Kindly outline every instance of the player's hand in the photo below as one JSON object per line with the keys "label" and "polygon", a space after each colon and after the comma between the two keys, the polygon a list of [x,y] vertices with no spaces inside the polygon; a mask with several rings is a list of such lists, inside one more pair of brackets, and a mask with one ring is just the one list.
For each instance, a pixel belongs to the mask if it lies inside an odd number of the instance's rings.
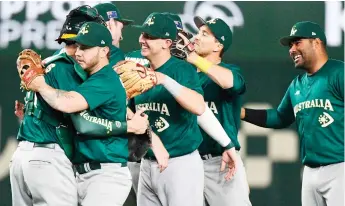
{"label": "player's hand", "polygon": [[194,42],[193,42],[184,35],[183,33],[179,32],[178,35],[183,41],[183,46],[187,48],[188,54],[186,60],[190,63],[194,64],[194,63],[199,55],[196,54],[194,47]]}
{"label": "player's hand", "polygon": [[24,117],[24,104],[20,102],[17,100],[15,102],[15,112],[14,112],[16,116],[17,116],[20,121],[22,121]]}
{"label": "player's hand", "polygon": [[38,76],[29,84],[28,88],[29,90],[37,92],[39,89],[45,85],[46,85],[45,81],[44,76]]}
{"label": "player's hand", "polygon": [[224,171],[226,167],[228,168],[227,175],[226,173],[225,178],[228,182],[228,180],[232,179],[232,178],[236,173],[238,165],[237,156],[235,148],[234,147],[230,149],[224,151],[222,155],[221,169],[219,170]]}
{"label": "player's hand", "polygon": [[158,165],[159,170],[160,168],[160,172],[163,172],[168,166],[168,161],[170,157],[170,156],[163,144],[160,140],[158,136],[154,133],[152,133],[152,150],[156,158]]}
{"label": "player's hand", "polygon": [[242,121],[245,117],[245,108],[242,107],[241,110],[241,112],[240,117]]}
{"label": "player's hand", "polygon": [[131,119],[127,121],[127,132],[129,133],[140,134],[144,134],[146,131],[149,125],[148,116],[144,113],[145,109],[139,109],[141,110],[137,111]]}
{"label": "player's hand", "polygon": [[154,72],[156,73],[157,81],[157,85],[162,84],[164,83],[165,79],[165,74],[164,74],[160,72]]}

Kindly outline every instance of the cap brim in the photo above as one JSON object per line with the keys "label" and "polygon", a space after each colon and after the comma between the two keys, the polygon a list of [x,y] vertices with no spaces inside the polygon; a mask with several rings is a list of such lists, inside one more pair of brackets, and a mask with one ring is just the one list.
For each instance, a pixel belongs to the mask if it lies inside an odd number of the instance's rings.
{"label": "cap brim", "polygon": [[137,29],[142,32],[149,34],[151,36],[155,37],[154,33],[153,35],[152,33],[149,29],[148,27],[141,25],[132,25],[132,27]]}
{"label": "cap brim", "polygon": [[201,17],[197,16],[195,17],[194,18],[194,22],[198,29],[199,28],[202,26],[207,24]]}
{"label": "cap brim", "polygon": [[75,42],[80,44],[83,45],[90,47],[94,47],[94,45],[91,45],[86,42],[83,42],[80,38],[79,39],[77,35],[76,37],[67,38],[65,39],[71,41],[75,41]]}
{"label": "cap brim", "polygon": [[68,40],[70,40],[67,38],[72,38],[78,36],[75,34],[62,34],[59,38],[55,39],[55,41]]}
{"label": "cap brim", "polygon": [[116,19],[116,21],[122,22],[125,26],[130,25],[133,23],[134,23],[134,21],[129,19]]}
{"label": "cap brim", "polygon": [[306,37],[296,36],[287,36],[280,38],[280,44],[284,46],[289,46],[292,41],[299,39],[305,38]]}

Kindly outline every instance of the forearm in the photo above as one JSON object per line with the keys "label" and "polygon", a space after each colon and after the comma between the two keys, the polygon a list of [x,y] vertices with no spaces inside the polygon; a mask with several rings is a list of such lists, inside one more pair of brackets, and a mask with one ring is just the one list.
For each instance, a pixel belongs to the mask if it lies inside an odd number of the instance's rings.
{"label": "forearm", "polygon": [[245,110],[245,115],[243,119],[245,121],[261,127],[268,128],[276,128],[274,129],[284,128],[290,125],[293,122],[286,121],[282,115],[280,115],[276,109],[270,109],[260,110],[244,108]]}
{"label": "forearm", "polygon": [[70,92],[62,90],[55,89],[50,86],[46,84],[45,85],[39,88],[38,91],[44,100],[53,108],[57,110],[61,111],[65,113],[72,113],[84,110],[88,108],[88,105],[86,101],[79,93],[71,91]]}
{"label": "forearm", "polygon": [[159,137],[152,131],[151,133],[152,137],[152,143],[151,148],[155,155],[156,155],[156,151],[160,148],[163,148],[161,147],[165,148],[164,145]]}
{"label": "forearm", "polygon": [[205,112],[201,115],[197,117],[198,125],[212,138],[216,141],[223,147],[229,149],[234,146],[234,145],[222,126],[218,120],[207,105],[205,107]]}
{"label": "forearm", "polygon": [[196,67],[202,72],[203,72],[207,75],[217,84],[222,88],[224,89],[228,89],[233,87],[234,83],[234,77],[232,71],[228,69],[226,69],[211,62],[202,57],[198,56],[194,62],[193,62]]}
{"label": "forearm", "polygon": [[101,137],[105,137],[113,136],[122,135],[127,133],[127,122],[113,121],[107,120],[109,119],[104,119],[93,116],[92,116],[86,111],[82,111],[84,112],[71,114],[71,118],[76,130],[81,134],[88,136]]}
{"label": "forearm", "polygon": [[166,76],[163,85],[174,97],[177,102],[184,108],[188,111],[192,113],[197,115],[201,115],[205,111],[205,107],[204,100],[203,96],[195,91],[183,86],[168,76]]}

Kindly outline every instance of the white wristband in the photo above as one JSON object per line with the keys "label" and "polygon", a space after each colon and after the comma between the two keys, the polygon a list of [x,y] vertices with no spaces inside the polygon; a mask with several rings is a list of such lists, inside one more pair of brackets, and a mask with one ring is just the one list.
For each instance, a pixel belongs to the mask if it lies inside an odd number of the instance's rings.
{"label": "white wristband", "polygon": [[176,97],[180,94],[181,90],[183,87],[183,86],[170,77],[166,75],[165,78],[163,85],[174,97]]}
{"label": "white wristband", "polygon": [[221,125],[218,120],[210,109],[206,103],[205,108],[205,112],[201,115],[197,117],[198,125],[212,138],[219,143],[222,147],[226,147],[231,141],[231,140]]}

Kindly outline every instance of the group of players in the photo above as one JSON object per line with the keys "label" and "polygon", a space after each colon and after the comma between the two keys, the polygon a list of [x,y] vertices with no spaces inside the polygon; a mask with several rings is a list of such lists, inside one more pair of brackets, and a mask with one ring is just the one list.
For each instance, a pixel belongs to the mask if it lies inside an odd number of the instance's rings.
{"label": "group of players", "polygon": [[[176,14],[155,12],[149,15],[142,25],[133,26],[138,29],[140,50],[125,54],[119,49],[123,28],[134,22],[123,18],[115,4],[101,3],[94,7],[82,6],[72,10],[67,17],[57,41],[66,46],[43,61],[47,74],[35,78],[31,83],[25,98],[24,112],[20,103],[16,103],[16,113],[22,120],[18,135],[19,144],[10,164],[10,174],[13,205],[91,205],[123,205],[133,185],[137,195],[137,205],[143,206],[162,205],[215,206],[230,205],[251,206],[245,169],[239,153],[240,147],[237,137],[241,119],[263,127],[276,128],[287,127],[296,120],[301,141],[301,156],[304,169],[302,188],[302,206],[327,205],[332,206],[343,205],[344,151],[344,63],[327,57],[325,34],[317,24],[310,22],[299,22],[294,25],[289,36],[281,39],[282,44],[290,47],[289,53],[297,68],[305,69],[306,73],[297,77],[291,84],[278,109],[264,110],[241,109],[242,98],[246,90],[245,81],[238,66],[222,62],[222,57],[232,43],[232,33],[228,25],[220,18],[205,21],[195,16],[194,21],[199,30],[192,40],[184,34],[181,20]],[[154,70],[157,78],[157,85],[148,91],[127,101],[125,88],[112,66],[124,59],[135,61]],[[127,133],[142,134],[146,132],[147,124],[152,126],[152,146],[140,162],[128,162]],[[214,105],[211,111],[207,104]]]}

